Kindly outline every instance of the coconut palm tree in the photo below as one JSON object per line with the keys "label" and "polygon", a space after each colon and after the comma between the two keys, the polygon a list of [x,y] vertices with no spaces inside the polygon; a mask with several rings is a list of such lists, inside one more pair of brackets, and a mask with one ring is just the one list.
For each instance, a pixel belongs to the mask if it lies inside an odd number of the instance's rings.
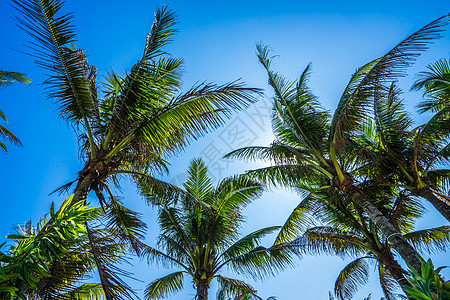
{"label": "coconut palm tree", "polygon": [[[14,82],[18,82],[24,84],[29,84],[31,81],[26,77],[30,76],[25,74],[15,72],[1,71],[0,69],[0,88],[8,86],[14,83]],[[0,138],[4,140],[8,140],[12,145],[22,146],[22,144],[18,138],[6,128],[0,125]],[[0,118],[4,120],[7,123],[9,123],[4,113],[0,109]],[[0,148],[7,153],[7,148],[5,144],[0,141]]]}
{"label": "coconut palm tree", "polygon": [[362,209],[389,240],[396,251],[413,267],[420,271],[419,254],[413,248],[361,190],[359,186],[362,179],[358,173],[361,166],[370,162],[359,160],[358,153],[365,151],[354,140],[369,122],[369,108],[374,105],[375,99],[386,94],[389,90],[389,82],[404,74],[404,69],[411,64],[420,53],[427,48],[427,43],[434,38],[439,38],[443,26],[448,24],[448,17],[444,16],[427,25],[407,38],[383,56],[361,67],[352,77],[344,92],[332,117],[325,111],[321,109],[316,97],[312,94],[307,85],[309,66],[302,73],[298,81],[292,82],[271,70],[272,58],[268,46],[258,45],[257,54],[259,60],[268,73],[269,84],[274,90],[273,130],[276,137],[275,143],[268,147],[249,147],[236,150],[226,156],[256,159],[270,159],[275,165],[247,173],[266,182],[276,183],[295,188],[300,183],[308,184],[312,182],[323,188],[329,188],[336,192],[350,197],[355,204]]}
{"label": "coconut palm tree", "polygon": [[[408,284],[404,271],[395,259],[390,242],[381,233],[367,216],[346,197],[340,197],[323,191],[319,201],[313,197],[320,197],[316,194],[311,194],[302,201],[301,209],[297,208],[298,217],[311,223],[319,219],[320,226],[308,228],[302,236],[296,240],[302,251],[311,254],[330,254],[354,259],[340,272],[335,284],[335,294],[338,299],[351,299],[361,286],[367,283],[371,264],[375,264],[379,274],[379,278],[382,289],[387,299],[396,299],[396,291]],[[399,193],[395,198],[386,196],[375,195],[377,206],[395,227],[414,247],[422,252],[433,252],[444,251],[450,242],[450,226],[445,226],[429,229],[414,231],[415,219],[419,217],[424,213],[424,209],[416,199],[404,193]],[[369,191],[365,191],[366,194],[374,194]]]}
{"label": "coconut palm tree", "polygon": [[197,290],[195,299],[202,300],[208,299],[208,293],[211,281],[217,279],[219,286],[218,299],[261,299],[250,285],[241,280],[225,277],[221,273],[225,267],[239,273],[247,274],[256,277],[264,277],[293,264],[291,255],[295,253],[295,248],[281,247],[265,248],[260,245],[262,238],[280,228],[278,227],[268,227],[257,230],[239,239],[239,228],[243,221],[242,210],[248,203],[256,198],[262,193],[263,187],[259,184],[243,177],[233,177],[222,179],[215,188],[207,174],[207,168],[201,159],[194,159],[189,166],[187,179],[183,186],[188,197],[184,196],[179,199],[178,204],[170,206],[166,204],[167,200],[159,195],[148,194],[148,199],[150,203],[159,205],[159,221],[161,232],[158,241],[159,250],[148,246],[143,246],[143,255],[147,257],[150,262],[155,260],[166,263],[181,270],[152,281],[145,290],[145,299],[157,299],[165,297],[183,288],[183,280],[186,276],[190,276]]}
{"label": "coconut palm tree", "polygon": [[448,140],[450,132],[450,66],[448,60],[442,59],[428,66],[428,71],[419,73],[417,81],[413,85],[412,90],[423,90],[425,98],[418,106],[420,114],[431,110],[435,115],[426,123],[415,129],[415,134],[412,141],[407,144],[411,148],[409,157],[407,157],[409,164],[402,162],[407,167],[403,175],[405,183],[415,188],[415,193],[426,199],[450,222],[450,199],[447,195],[449,187],[448,180],[450,173],[448,169],[442,169],[442,163],[448,162]]}
{"label": "coconut palm tree", "polygon": [[254,94],[260,90],[245,87],[239,81],[218,86],[211,83],[197,84],[184,93],[180,93],[182,60],[173,58],[162,49],[170,42],[175,31],[173,27],[176,21],[174,12],[165,7],[157,9],[154,22],[147,37],[142,57],[132,67],[129,73],[122,76],[111,71],[105,78],[101,88],[102,93],[98,91],[96,68],[87,62],[85,52],[75,47],[75,34],[72,14],[62,14],[63,1],[13,0],[14,5],[20,14],[17,18],[20,26],[34,38],[38,46],[31,49],[38,65],[50,72],[46,81],[48,97],[55,100],[61,118],[72,124],[79,134],[81,151],[86,160],[85,166],[78,176],[73,201],[76,202],[91,190],[101,191],[108,178],[117,174],[145,172],[164,169],[167,163],[164,159],[183,147],[192,140],[221,125],[233,110],[238,110],[255,101]]}
{"label": "coconut palm tree", "polygon": [[[158,188],[169,190],[169,185],[147,175],[167,170],[167,158],[181,150],[191,141],[220,126],[230,115],[232,111],[241,109],[254,102],[258,89],[244,87],[243,83],[237,81],[221,85],[210,83],[198,84],[181,94],[183,60],[172,57],[162,49],[172,40],[176,18],[174,12],[165,7],[157,9],[154,22],[146,40],[142,56],[131,68],[128,74],[120,75],[112,71],[106,75],[99,88],[97,84],[97,69],[86,61],[86,53],[75,46],[75,31],[72,13],[63,13],[63,0],[13,0],[13,5],[21,15],[16,18],[19,24],[34,40],[30,44],[30,54],[34,56],[38,65],[47,71],[48,77],[45,82],[47,97],[55,101],[60,117],[73,126],[79,136],[80,151],[86,163],[77,178],[61,189],[67,189],[75,183],[72,203],[84,201],[91,190],[95,192],[101,205],[110,217],[109,226],[115,228],[136,249],[136,239],[142,237],[143,225],[136,213],[124,207],[116,198],[109,186],[111,181],[118,185],[118,175],[131,175],[145,180]],[[107,300],[121,298],[113,292],[119,289],[117,278],[105,269],[100,275]],[[99,271],[103,268],[97,265]]]}

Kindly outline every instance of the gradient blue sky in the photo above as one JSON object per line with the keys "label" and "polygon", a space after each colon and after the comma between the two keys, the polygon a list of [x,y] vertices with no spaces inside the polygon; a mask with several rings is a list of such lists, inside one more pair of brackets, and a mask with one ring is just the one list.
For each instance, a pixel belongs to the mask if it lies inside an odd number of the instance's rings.
{"label": "gradient blue sky", "polygon": [[[378,1],[373,3],[357,1],[315,2],[293,1],[91,1],[79,0],[66,3],[66,11],[74,11],[78,35],[78,47],[87,50],[89,61],[97,67],[100,76],[111,68],[120,73],[126,72],[139,57],[152,21],[154,8],[167,3],[179,16],[179,34],[168,48],[173,55],[185,59],[185,88],[196,82],[209,81],[223,83],[241,78],[251,86],[263,88],[271,95],[263,69],[258,64],[255,54],[255,43],[261,41],[270,45],[279,56],[274,65],[275,69],[291,78],[296,78],[310,61],[314,65],[310,82],[313,89],[327,109],[333,110],[350,76],[356,68],[383,54],[414,31],[450,11],[449,1]],[[82,165],[78,157],[76,136],[63,120],[58,120],[53,104],[42,95],[44,73],[33,64],[33,59],[19,52],[25,50],[23,45],[28,38],[16,25],[12,17],[16,12],[4,1],[0,1],[0,69],[32,74],[33,83],[27,87],[16,85],[0,91],[0,106],[10,120],[9,129],[17,135],[24,144],[23,148],[9,146],[9,154],[0,153],[3,214],[0,223],[0,236],[6,235],[14,224],[22,223],[31,218],[35,220],[47,212],[51,202],[61,203],[63,197],[47,195],[57,187],[75,178]],[[263,98],[261,103],[238,116],[223,128],[194,143],[181,155],[172,159],[171,173],[165,179],[175,182],[182,178],[189,159],[210,153],[205,159],[210,163],[212,176],[220,177],[256,166],[239,162],[229,162],[227,171],[221,170],[227,163],[219,158],[212,159],[210,149],[217,150],[223,154],[246,143],[266,145],[272,141],[267,105]],[[285,271],[275,278],[253,284],[264,298],[275,294],[280,299],[327,299],[339,271],[347,262],[335,257],[305,257],[295,269]],[[245,210],[248,221],[243,227],[243,233],[265,226],[281,225],[299,201],[299,196],[281,190],[267,193]],[[147,241],[152,244],[158,232],[154,211],[145,205],[129,182],[124,180],[121,195],[128,206],[142,212],[149,226]],[[401,80],[402,87],[407,91],[416,72],[423,70],[425,65],[450,54],[450,33],[444,33],[445,37],[434,44],[409,71],[411,75]],[[147,283],[170,271],[138,262],[132,269],[136,277]],[[354,299],[361,299],[372,292],[372,299],[380,299],[381,295],[376,276],[373,272],[370,283]],[[442,225],[445,219],[431,211],[417,224],[421,228]],[[407,106],[412,111],[420,97],[419,93],[406,92],[405,97]],[[170,299],[192,299],[194,295],[190,282],[186,280],[185,291]],[[450,261],[446,253],[432,256],[437,265],[448,265]],[[229,134],[234,128],[243,131],[246,138],[233,139]],[[145,283],[133,282],[133,286],[141,290]],[[427,117],[419,116],[417,123]]]}

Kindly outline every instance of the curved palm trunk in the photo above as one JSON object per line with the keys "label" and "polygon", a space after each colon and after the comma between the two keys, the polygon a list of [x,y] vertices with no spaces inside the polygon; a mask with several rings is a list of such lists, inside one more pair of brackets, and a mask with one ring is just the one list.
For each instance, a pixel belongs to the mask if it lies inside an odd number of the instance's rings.
{"label": "curved palm trunk", "polygon": [[385,235],[392,246],[401,256],[405,261],[413,267],[419,274],[421,269],[420,257],[419,253],[412,247],[381,212],[376,208],[356,186],[349,186],[345,191],[348,196],[353,200],[355,204],[361,208],[381,231]]}
{"label": "curved palm trunk", "polygon": [[419,189],[417,192],[418,195],[424,198],[430,202],[441,214],[443,216],[450,222],[450,206],[445,203],[440,199],[436,196],[430,188],[426,187],[426,188]]}
{"label": "curved palm trunk", "polygon": [[205,280],[199,280],[197,284],[197,289],[196,300],[207,300],[208,298],[209,283]]}

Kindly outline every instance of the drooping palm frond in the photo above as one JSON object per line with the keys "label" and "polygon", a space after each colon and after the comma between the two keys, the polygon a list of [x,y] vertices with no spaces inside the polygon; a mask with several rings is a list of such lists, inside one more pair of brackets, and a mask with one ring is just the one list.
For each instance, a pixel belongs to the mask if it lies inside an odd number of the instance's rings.
{"label": "drooping palm frond", "polygon": [[[31,82],[27,77],[30,76],[25,74],[15,72],[1,71],[0,69],[0,88],[8,86],[12,84],[16,81],[23,84],[27,84]],[[10,131],[5,127],[0,125],[0,139],[6,140],[10,143],[14,145],[22,147],[23,146],[19,139]],[[0,118],[3,119],[7,124],[8,122],[5,114],[0,109]],[[0,141],[0,148],[7,153],[7,148],[5,144]]]}
{"label": "drooping palm frond", "polygon": [[338,299],[351,299],[356,292],[364,285],[368,282],[369,270],[369,266],[366,259],[371,259],[371,257],[361,257],[351,262],[347,265],[344,268],[340,273],[335,283],[334,292]]}
{"label": "drooping palm frond", "polygon": [[122,263],[126,260],[125,253],[126,249],[123,243],[117,242],[109,231],[98,229],[92,229],[87,225],[86,225],[89,241],[90,251],[98,273],[103,291],[107,300],[132,299],[135,293],[127,283],[121,277],[131,277],[130,273],[117,267],[117,263]]}
{"label": "drooping palm frond", "polygon": [[378,264],[379,278],[380,284],[384,294],[387,300],[393,300],[398,299],[399,293],[399,284],[394,278],[392,274],[390,274],[389,270],[385,268],[380,264]]}
{"label": "drooping palm frond", "polygon": [[306,229],[314,225],[312,214],[314,214],[314,208],[316,204],[314,197],[314,195],[310,194],[302,200],[292,212],[288,218],[279,232],[275,240],[275,245],[290,242],[297,237],[306,231]]}
{"label": "drooping palm frond", "polygon": [[348,233],[341,229],[327,226],[319,226],[308,229],[303,236],[292,242],[297,244],[302,252],[314,254],[327,254],[338,255],[344,257],[353,257],[364,254],[368,251],[368,247],[363,242],[360,238],[350,233]]}
{"label": "drooping palm frond", "polygon": [[[5,140],[14,145],[22,147],[23,146],[21,142],[13,133],[3,126],[0,125],[0,139]],[[5,144],[0,141],[0,148],[7,153],[7,148]],[[7,120],[6,117],[5,118],[3,114],[0,110],[0,117],[6,121]]]}
{"label": "drooping palm frond", "polygon": [[248,284],[240,280],[229,278],[224,276],[218,275],[216,277],[219,284],[219,289],[217,295],[217,299],[228,299],[232,300],[243,299],[254,299],[263,300],[256,293],[257,291],[252,287]]}
{"label": "drooping palm frond", "polygon": [[147,225],[141,220],[140,214],[125,207],[118,201],[115,197],[111,196],[109,205],[107,209],[106,218],[107,218],[106,227],[115,233],[120,239],[123,243],[128,243],[131,248],[139,255],[139,241],[143,239]]}
{"label": "drooping palm frond", "polygon": [[31,80],[27,77],[31,76],[23,73],[4,71],[0,70],[0,88],[8,86],[14,83],[14,82],[18,82],[23,84],[27,84],[31,83]]}
{"label": "drooping palm frond", "polygon": [[309,159],[309,152],[302,149],[296,148],[280,142],[275,141],[268,147],[260,146],[256,146],[246,147],[234,150],[223,157],[226,158],[237,158],[245,160],[260,160],[268,162],[273,162],[277,164],[290,164],[294,163],[298,161],[305,160]]}
{"label": "drooping palm frond", "polygon": [[397,78],[405,75],[405,71],[428,46],[433,40],[441,37],[440,33],[444,30],[443,27],[448,25],[449,19],[447,15],[432,22],[414,33],[404,40],[383,56],[367,64],[358,70],[352,77],[342,96],[332,119],[332,125],[329,137],[329,144],[336,143],[336,150],[343,149],[350,139],[350,136],[353,132],[366,118],[370,109],[373,98],[386,91],[385,83],[396,80]]}
{"label": "drooping palm frond", "polygon": [[145,299],[158,299],[169,296],[183,288],[183,282],[184,272],[174,272],[163,277],[155,280],[149,284],[145,290],[145,294],[144,295]]}
{"label": "drooping palm frond", "polygon": [[227,266],[238,273],[248,275],[254,278],[264,279],[277,274],[287,268],[296,266],[296,262],[295,257],[300,257],[300,253],[298,250],[298,245],[294,243],[286,243],[272,246],[268,248],[261,246],[257,247],[246,253],[233,258],[229,262]]}
{"label": "drooping palm frond", "polygon": [[61,117],[76,125],[83,123],[88,126],[86,118],[90,117],[94,114],[92,88],[87,70],[93,70],[88,66],[83,54],[72,46],[76,40],[73,21],[73,14],[69,13],[63,14],[62,9],[64,2],[59,0],[45,0],[41,1],[29,0],[20,1],[16,0],[12,4],[22,16],[16,18],[20,27],[30,35],[34,41],[29,43],[31,53],[36,59],[36,63],[49,72],[46,84],[48,97],[55,100]]}
{"label": "drooping palm frond", "polygon": [[292,189],[296,189],[299,185],[300,181],[308,182],[310,180],[315,181],[320,178],[326,177],[321,173],[314,167],[310,165],[303,165],[288,164],[284,165],[276,165],[253,170],[245,172],[248,177],[254,179],[268,186],[282,186],[287,187]]}
{"label": "drooping palm frond", "polygon": [[149,205],[169,205],[173,203],[177,203],[181,198],[190,198],[190,194],[180,188],[176,186],[151,176],[145,175],[147,176],[138,176],[136,179],[140,188],[141,193],[145,198]]}
{"label": "drooping palm frond", "polygon": [[422,230],[411,232],[404,235],[405,239],[410,243],[417,249],[421,251],[431,253],[435,253],[445,251],[450,244],[450,226],[442,226],[439,227]]}
{"label": "drooping palm frond", "polygon": [[427,172],[427,178],[429,178],[433,186],[436,187],[445,194],[449,194],[448,193],[450,189],[450,169],[435,169],[437,170],[432,170]]}

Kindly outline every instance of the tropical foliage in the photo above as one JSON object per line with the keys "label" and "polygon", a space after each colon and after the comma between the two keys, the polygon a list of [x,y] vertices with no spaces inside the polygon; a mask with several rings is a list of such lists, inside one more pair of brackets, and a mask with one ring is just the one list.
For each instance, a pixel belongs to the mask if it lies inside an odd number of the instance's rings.
{"label": "tropical foliage", "polygon": [[[346,197],[339,197],[322,192],[305,198],[296,210],[297,217],[305,222],[312,224],[318,221],[322,225],[308,228],[302,236],[295,240],[302,252],[310,254],[329,254],[354,259],[345,266],[338,276],[335,285],[335,294],[338,299],[351,299],[361,286],[367,283],[371,266],[375,266],[378,271],[380,284],[387,300],[396,299],[401,287],[408,284],[405,276],[406,272],[401,267],[395,259],[389,242],[374,225],[368,217]],[[424,209],[415,198],[404,194],[398,194],[395,198],[379,197],[376,201],[378,207],[401,234],[420,252],[429,254],[435,252],[444,251],[450,242],[450,226],[445,226],[417,231],[413,231],[415,226],[415,219],[419,217],[424,213]]]}
{"label": "tropical foliage", "polygon": [[[237,81],[221,85],[210,83],[197,84],[181,94],[183,60],[174,58],[163,49],[172,40],[176,18],[175,13],[164,6],[156,10],[154,22],[145,42],[142,56],[131,68],[129,73],[121,75],[111,70],[98,86],[96,68],[87,61],[85,51],[75,46],[76,37],[72,14],[63,12],[63,0],[13,0],[13,4],[21,16],[16,18],[19,24],[34,40],[30,43],[30,54],[34,56],[38,65],[47,71],[48,77],[45,81],[47,98],[54,99],[60,117],[73,126],[79,136],[80,151],[85,162],[84,168],[78,173],[78,178],[59,189],[66,190],[76,182],[72,203],[85,200],[90,191],[94,191],[102,207],[109,216],[108,226],[114,228],[116,233],[127,240],[134,250],[138,251],[136,244],[143,232],[143,224],[138,218],[138,214],[121,205],[109,186],[110,181],[118,186],[118,175],[141,176],[158,187],[167,185],[149,176],[154,172],[167,171],[167,158],[180,150],[191,141],[220,126],[232,111],[240,109],[255,101],[258,89],[244,87],[243,83]],[[100,265],[102,253],[92,250],[107,299],[119,299],[120,283],[112,268]]]}
{"label": "tropical foliage", "polygon": [[[15,72],[1,71],[0,69],[0,88],[8,86],[14,83],[14,82],[18,82],[24,84],[28,84],[31,82],[27,77],[29,76],[24,74]],[[0,124],[0,137],[2,140],[6,140],[13,145],[22,146],[22,144],[18,138],[11,132],[6,128]],[[0,118],[7,123],[9,123],[5,115],[1,109],[0,111]],[[0,147],[3,151],[7,152],[7,148],[5,144],[0,141]]]}
{"label": "tropical foliage", "polygon": [[[415,221],[425,213],[420,198],[427,200],[450,222],[450,170],[446,169],[450,158],[449,144],[450,122],[450,62],[445,59],[439,60],[420,73],[412,89],[423,91],[424,99],[418,106],[419,112],[432,112],[432,116],[426,123],[414,128],[412,119],[405,110],[397,80],[434,39],[440,38],[445,25],[449,23],[448,15],[434,21],[412,34],[385,54],[361,67],[352,75],[333,113],[324,110],[308,85],[311,66],[307,66],[298,79],[293,81],[272,70],[273,56],[270,47],[261,44],[257,45],[257,58],[267,73],[269,86],[273,89],[272,127],[276,140],[268,146],[251,146],[232,151],[227,157],[269,161],[269,166],[224,179],[215,186],[202,159],[195,159],[189,164],[187,181],[180,188],[153,177],[168,171],[169,159],[178,154],[192,141],[220,127],[232,114],[254,103],[261,90],[247,87],[239,80],[220,85],[205,82],[183,89],[183,60],[175,58],[164,50],[173,38],[177,19],[174,12],[164,6],[157,9],[140,58],[125,74],[109,71],[103,78],[97,79],[97,69],[87,61],[87,52],[77,47],[73,14],[64,12],[63,0],[11,0],[19,15],[15,20],[31,38],[28,52],[47,73],[45,82],[47,98],[54,101],[60,118],[70,124],[78,135],[79,149],[84,165],[74,180],[55,190],[61,193],[74,187],[73,192],[55,212],[53,204],[49,213],[35,227],[30,221],[8,236],[11,242],[0,245],[0,299],[116,300],[137,298],[137,294],[125,280],[133,275],[120,268],[132,252],[149,263],[157,263],[177,270],[149,283],[143,292],[146,299],[158,299],[170,296],[184,288],[186,279],[192,280],[197,300],[207,300],[213,280],[219,285],[216,298],[220,300],[238,300],[262,299],[254,288],[246,281],[225,276],[225,270],[256,279],[263,279],[293,265],[301,254],[330,254],[352,259],[337,276],[332,299],[351,299],[368,280],[370,266],[376,267],[383,292],[388,300],[402,297],[400,289],[413,299],[448,299],[450,286],[441,277],[429,259],[426,264],[420,255],[444,251],[450,242],[450,225],[417,230]],[[264,186],[283,186],[298,192],[303,198],[282,226],[264,227],[244,236],[240,236],[244,208],[263,193]],[[119,199],[115,191],[124,175],[133,180],[148,203],[157,208],[160,233],[155,247],[143,243],[147,229],[140,214],[127,208]],[[29,83],[26,74],[0,71],[0,88],[16,82]],[[22,143],[8,130],[0,125],[0,138],[18,146]],[[262,244],[262,239],[277,232],[275,242],[266,248]],[[99,204],[97,209],[86,201],[90,192],[94,192]],[[398,262],[398,255],[410,266],[410,277]],[[6,152],[6,146],[0,141],[0,147]],[[99,282],[91,282],[94,273]],[[1,110],[0,117],[8,121]]]}
{"label": "tropical foliage", "polygon": [[256,294],[256,290],[244,281],[227,277],[221,274],[226,267],[237,273],[249,274],[254,278],[265,277],[293,264],[292,254],[295,254],[295,248],[279,246],[268,248],[261,246],[261,238],[279,229],[279,227],[268,227],[257,230],[239,239],[239,228],[243,221],[242,210],[251,201],[260,196],[263,190],[261,185],[244,177],[232,177],[224,179],[213,187],[211,178],[207,174],[207,169],[202,160],[194,159],[189,165],[187,181],[182,185],[187,195],[182,196],[174,205],[168,206],[165,198],[152,194],[148,196],[151,203],[160,205],[159,218],[161,233],[158,239],[158,246],[164,249],[164,252],[148,246],[143,249],[143,255],[147,257],[149,262],[154,261],[162,262],[181,270],[152,281],[147,287],[145,293],[145,299],[157,299],[168,296],[183,288],[183,280],[185,276],[190,276],[197,291],[195,299],[204,300],[208,299],[208,292],[211,281],[215,279],[219,283],[218,299],[262,299]]}
{"label": "tropical foliage", "polygon": [[13,241],[6,253],[1,253],[1,271],[0,294],[2,299],[75,299],[92,299],[99,298],[103,293],[99,284],[83,283],[95,265],[89,250],[86,227],[82,224],[87,220],[92,220],[97,214],[95,210],[79,203],[70,206],[71,200],[70,196],[56,212],[52,203],[49,215],[45,216],[35,227],[30,221],[23,226],[18,226],[16,232],[7,237]]}
{"label": "tropical foliage", "polygon": [[[379,171],[373,164],[374,155],[361,140],[367,140],[365,134],[375,122],[376,116],[370,113],[370,108],[378,105],[382,99],[390,97],[393,86],[391,82],[403,75],[405,70],[426,47],[432,38],[439,38],[442,27],[448,23],[447,15],[427,25],[407,38],[383,56],[370,62],[356,71],[346,88],[332,117],[320,107],[320,104],[307,85],[310,66],[306,67],[297,81],[290,81],[281,75],[271,70],[272,57],[269,46],[257,45],[257,57],[267,72],[269,84],[274,91],[272,125],[276,140],[268,147],[246,147],[234,151],[226,156],[253,159],[263,159],[273,162],[272,166],[248,172],[249,176],[270,184],[279,184],[296,189],[313,186],[319,189],[327,189],[338,195],[349,197],[388,239],[394,249],[411,265],[419,271],[420,267],[419,254],[379,210],[368,194],[364,193],[362,187],[367,176],[372,176]],[[295,225],[295,220],[291,220],[291,226],[295,229],[301,225]],[[379,184],[378,189],[382,194],[383,190]],[[394,189],[389,184],[385,189]],[[388,182],[396,186],[397,181]]]}
{"label": "tropical foliage", "polygon": [[406,286],[405,289],[408,296],[414,299],[421,300],[443,300],[450,299],[450,281],[444,281],[439,272],[446,267],[440,267],[435,270],[432,261],[428,260],[427,262],[421,261],[422,266],[420,274],[416,271],[410,268],[410,275],[407,279],[411,286]]}

